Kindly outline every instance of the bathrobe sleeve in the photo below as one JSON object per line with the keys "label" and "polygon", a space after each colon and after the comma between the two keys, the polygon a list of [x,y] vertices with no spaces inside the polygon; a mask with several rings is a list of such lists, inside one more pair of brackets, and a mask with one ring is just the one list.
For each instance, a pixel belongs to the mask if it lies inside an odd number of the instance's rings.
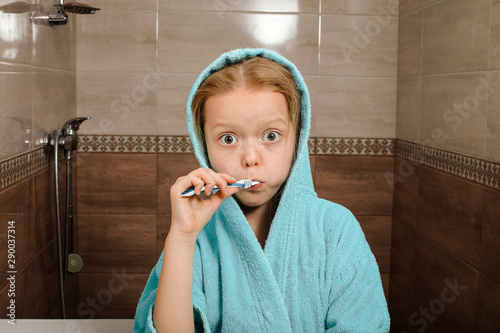
{"label": "bathrobe sleeve", "polygon": [[[134,326],[134,333],[157,333],[153,323],[153,310],[161,271],[163,262],[163,251],[157,263],[153,269],[150,275],[137,307]],[[195,323],[195,332],[202,332],[206,333],[210,332],[209,324],[206,316],[205,305],[205,296],[201,287],[202,283],[202,278],[201,274],[194,274],[193,279],[193,312]],[[200,272],[201,268],[201,257],[198,244],[197,244],[194,256],[194,270]]]}
{"label": "bathrobe sleeve", "polygon": [[157,263],[153,269],[148,279],[147,283],[139,301],[136,311],[134,325],[134,333],[157,333],[153,323],[153,309],[157,291],[159,279],[163,261],[163,253],[162,253]]}
{"label": "bathrobe sleeve", "polygon": [[[341,223],[330,225],[331,230],[329,232],[332,236],[328,242],[327,270],[331,277],[329,295],[329,305],[325,324],[328,332],[353,332],[362,333],[389,332],[390,321],[387,304],[383,290],[378,266],[366,240],[359,224],[352,214],[346,209],[340,219]],[[338,214],[333,220],[339,221]]]}
{"label": "bathrobe sleeve", "polygon": [[202,286],[203,285],[201,253],[198,241],[195,250],[193,264],[193,288],[192,292],[193,302],[193,314],[195,323],[195,332],[199,333],[203,332],[206,333],[210,332],[210,326],[207,318],[206,311],[206,298]]}

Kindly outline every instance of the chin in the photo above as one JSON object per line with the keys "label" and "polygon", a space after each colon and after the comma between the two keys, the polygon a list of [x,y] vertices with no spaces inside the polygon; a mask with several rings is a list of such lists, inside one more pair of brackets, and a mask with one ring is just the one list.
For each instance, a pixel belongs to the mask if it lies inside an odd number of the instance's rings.
{"label": "chin", "polygon": [[241,190],[237,193],[234,196],[238,203],[247,207],[258,207],[267,204],[274,196],[278,190],[277,188],[276,191],[272,191],[272,193],[268,191],[257,191],[253,192],[249,191]]}
{"label": "chin", "polygon": [[255,195],[248,195],[250,193],[244,193],[242,194],[238,193],[234,195],[238,203],[247,207],[252,208],[261,206],[269,201],[269,200],[264,199],[263,200],[261,195],[256,195],[253,197],[251,197]]}

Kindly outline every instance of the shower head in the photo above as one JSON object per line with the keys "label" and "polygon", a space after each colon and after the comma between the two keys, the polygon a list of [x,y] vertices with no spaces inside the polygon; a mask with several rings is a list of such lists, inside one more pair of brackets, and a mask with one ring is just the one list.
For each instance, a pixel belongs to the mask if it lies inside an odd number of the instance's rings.
{"label": "shower head", "polygon": [[86,4],[73,2],[75,3],[63,3],[63,1],[59,1],[62,2],[58,4],[54,4],[55,7],[57,7],[59,13],[67,13],[88,14],[93,14],[98,10],[100,10],[100,8],[90,6]]}
{"label": "shower head", "polygon": [[58,4],[53,4],[57,8],[57,12],[47,12],[43,10],[43,7],[37,8],[35,12],[32,13],[31,18],[32,22],[36,24],[47,25],[51,26],[56,25],[63,25],[67,23],[68,17],[66,13],[89,14],[93,14],[101,8],[92,7],[88,5],[80,3],[64,3],[64,0],[60,0]]}

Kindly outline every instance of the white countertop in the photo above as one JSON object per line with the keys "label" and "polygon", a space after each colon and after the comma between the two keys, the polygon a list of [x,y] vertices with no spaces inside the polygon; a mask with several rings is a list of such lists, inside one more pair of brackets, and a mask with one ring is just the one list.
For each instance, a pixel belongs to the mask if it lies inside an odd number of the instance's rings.
{"label": "white countertop", "polygon": [[1,319],[0,322],[0,332],[5,333],[79,333],[124,333],[133,331],[133,319],[65,319],[23,319],[15,320],[15,325],[8,324],[8,320]]}

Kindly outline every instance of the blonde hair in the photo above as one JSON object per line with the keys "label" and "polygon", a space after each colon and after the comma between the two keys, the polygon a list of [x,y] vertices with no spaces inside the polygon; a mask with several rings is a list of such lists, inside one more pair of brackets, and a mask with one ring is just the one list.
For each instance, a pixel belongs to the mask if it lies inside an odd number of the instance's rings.
{"label": "blonde hair", "polygon": [[296,141],[295,148],[296,154],[300,125],[300,111],[301,95],[296,85],[292,75],[288,69],[276,62],[263,57],[258,56],[240,61],[223,68],[213,73],[204,80],[195,94],[192,101],[191,108],[193,114],[193,118],[198,135],[205,145],[204,126],[204,105],[208,98],[215,95],[219,95],[227,93],[239,87],[254,89],[269,89],[281,93],[285,97],[288,107],[289,117],[294,128]]}

